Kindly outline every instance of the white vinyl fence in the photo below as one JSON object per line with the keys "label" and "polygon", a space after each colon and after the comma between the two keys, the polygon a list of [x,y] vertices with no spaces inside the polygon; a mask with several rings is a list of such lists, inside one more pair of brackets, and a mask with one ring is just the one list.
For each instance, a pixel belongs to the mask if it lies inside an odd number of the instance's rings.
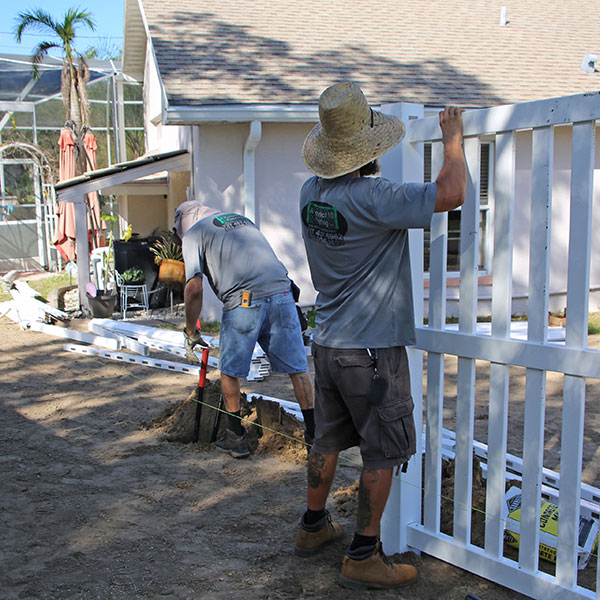
{"label": "white vinyl fence", "polygon": [[[600,92],[464,113],[465,154],[469,173],[467,196],[461,217],[459,330],[446,330],[446,278],[447,214],[435,214],[431,227],[429,311],[427,325],[417,328],[417,346],[410,351],[416,427],[422,427],[422,351],[427,351],[427,388],[423,471],[420,454],[411,461],[407,474],[395,480],[382,523],[382,540],[387,554],[412,548],[424,552],[536,599],[600,598],[598,570],[592,590],[578,585],[577,556],[580,511],[596,517],[600,499],[596,489],[581,484],[587,378],[600,378],[600,352],[587,348],[596,122],[600,117]],[[566,343],[548,342],[548,303],[550,268],[551,228],[566,225],[552,222],[553,165],[555,156],[554,132],[559,125],[572,129]],[[528,322],[526,341],[511,337],[511,310],[515,216],[516,135],[521,130],[532,131]],[[491,336],[477,333],[480,144],[483,136],[495,144]],[[383,175],[401,181],[419,181],[423,171],[423,142],[432,143],[432,178],[441,166],[442,155],[438,117],[424,118],[421,106],[402,104],[384,108],[407,122],[407,140],[382,162]],[[483,446],[474,439],[475,379],[476,359],[490,362],[486,466],[485,541],[482,548],[471,541],[472,513],[473,457]],[[458,356],[456,416],[456,431],[451,433],[455,466],[453,534],[440,533],[442,461],[449,434],[442,427],[444,400],[444,355]],[[546,386],[546,371],[564,373],[559,476],[543,466]],[[521,535],[517,561],[505,556],[503,509],[507,472],[517,461],[521,472],[516,484],[522,491]],[[522,457],[507,456],[509,392],[509,367],[514,365],[526,368],[526,379]],[[557,564],[553,574],[541,571],[538,556],[541,499],[551,496],[559,508]],[[417,322],[422,322],[423,232],[410,232]]]}

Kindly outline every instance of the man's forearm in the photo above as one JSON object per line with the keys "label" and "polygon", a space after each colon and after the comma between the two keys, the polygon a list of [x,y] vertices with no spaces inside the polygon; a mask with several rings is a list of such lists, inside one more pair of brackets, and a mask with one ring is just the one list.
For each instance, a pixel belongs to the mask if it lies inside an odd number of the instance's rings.
{"label": "man's forearm", "polygon": [[203,298],[203,289],[201,279],[195,277],[189,280],[184,289],[185,315],[185,323],[186,331],[190,333],[195,331],[197,322],[202,310]]}
{"label": "man's forearm", "polygon": [[460,206],[464,203],[467,178],[467,172],[461,140],[462,139],[457,136],[444,143],[444,158],[442,168],[439,173],[436,181],[438,188],[438,201],[436,204],[436,212],[442,212],[454,209]]}
{"label": "man's forearm", "polygon": [[437,189],[437,198],[434,212],[443,212],[455,209],[462,205],[465,199],[467,178],[467,172],[462,145],[463,136],[462,117],[462,109],[450,106],[440,113],[440,127],[442,131],[443,155],[443,162],[442,167],[436,179]]}

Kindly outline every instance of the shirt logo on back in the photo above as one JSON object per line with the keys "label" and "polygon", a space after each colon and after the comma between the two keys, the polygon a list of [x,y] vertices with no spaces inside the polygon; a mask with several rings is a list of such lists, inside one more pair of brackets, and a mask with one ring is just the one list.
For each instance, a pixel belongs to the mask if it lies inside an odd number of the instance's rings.
{"label": "shirt logo on back", "polygon": [[247,225],[252,225],[253,223],[247,218],[241,215],[233,213],[223,214],[218,216],[213,219],[213,224],[217,227],[225,229],[227,231],[231,231]]}
{"label": "shirt logo on back", "polygon": [[344,237],[348,229],[347,221],[336,207],[324,202],[309,202],[302,210],[302,221],[307,230],[307,234],[308,238],[329,247],[335,247],[343,245],[345,242]]}

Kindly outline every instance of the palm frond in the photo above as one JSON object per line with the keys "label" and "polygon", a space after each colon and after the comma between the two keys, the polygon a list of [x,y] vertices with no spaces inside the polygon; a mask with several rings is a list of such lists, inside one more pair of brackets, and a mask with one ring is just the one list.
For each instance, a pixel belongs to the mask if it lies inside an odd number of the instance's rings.
{"label": "palm frond", "polygon": [[91,13],[86,10],[76,9],[70,8],[65,15],[65,23],[68,22],[73,25],[77,24],[81,24],[85,25],[92,30],[95,31],[95,23],[91,17]]}
{"label": "palm frond", "polygon": [[15,30],[15,37],[17,42],[21,42],[22,33],[27,29],[42,30],[49,30],[54,33],[57,33],[58,25],[54,20],[50,14],[40,9],[34,9],[29,11],[25,11],[18,13],[17,18],[19,21]]}
{"label": "palm frond", "polygon": [[48,50],[52,48],[62,48],[59,44],[51,42],[40,42],[36,47],[32,56],[32,72],[35,79],[39,79],[39,65],[44,57],[48,54]]}

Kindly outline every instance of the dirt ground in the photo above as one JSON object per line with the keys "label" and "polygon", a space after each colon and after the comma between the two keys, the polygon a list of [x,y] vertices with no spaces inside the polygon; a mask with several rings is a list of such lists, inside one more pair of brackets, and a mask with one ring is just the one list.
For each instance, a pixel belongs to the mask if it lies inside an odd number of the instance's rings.
{"label": "dirt ground", "polygon": [[[305,507],[305,452],[301,443],[266,432],[252,438],[253,455],[247,460],[235,460],[206,443],[194,444],[172,440],[189,434],[189,419],[196,406],[188,399],[197,381],[191,376],[65,352],[64,340],[21,329],[6,318],[0,318],[0,384],[2,391],[0,438],[0,523],[0,597],[4,599],[245,599],[252,600],[386,598],[461,600],[469,593],[484,600],[505,600],[525,597],[427,556],[406,555],[401,558],[418,566],[420,581],[400,591],[354,592],[341,588],[336,581],[344,551],[353,531],[359,458],[350,450],[340,462],[328,507],[334,518],[343,524],[347,536],[312,559],[300,559],[293,554],[297,523]],[[272,375],[261,382],[244,385],[244,390],[292,400],[293,396],[287,376]],[[260,416],[249,407],[247,416],[286,430],[292,438],[302,434],[296,423],[265,405]],[[599,428],[595,412],[586,462],[594,456]],[[214,411],[205,406],[202,423],[203,436],[212,428]],[[219,388],[209,384],[205,393],[207,404],[215,404]],[[586,481],[598,484],[595,467],[586,467]],[[209,382],[218,381],[218,372],[209,369]],[[86,330],[85,321],[70,324]]]}

